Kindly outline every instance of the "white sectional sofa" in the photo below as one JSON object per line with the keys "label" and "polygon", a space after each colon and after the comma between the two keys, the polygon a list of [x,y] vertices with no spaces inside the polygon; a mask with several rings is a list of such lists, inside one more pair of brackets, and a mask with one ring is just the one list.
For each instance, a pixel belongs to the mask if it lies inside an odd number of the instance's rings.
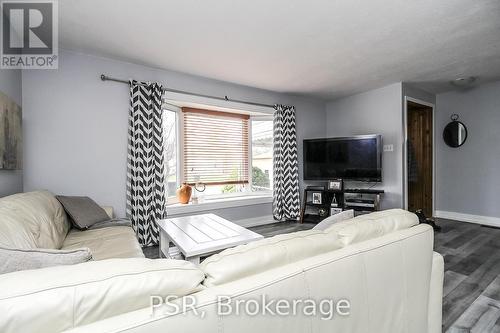
{"label": "white sectional sofa", "polygon": [[[443,279],[443,258],[433,251],[433,231],[428,225],[419,225],[415,215],[401,210],[390,210],[356,218],[338,223],[324,231],[306,231],[277,236],[227,250],[208,258],[199,267],[184,261],[162,259],[154,260],[139,258],[106,259],[79,264],[0,274],[0,332],[9,332],[261,332],[315,332],[434,333],[441,332],[441,306]],[[226,314],[220,313],[221,295],[233,302],[266,299],[291,301],[296,300],[349,300],[349,315],[335,315],[327,320],[300,312],[286,316],[261,313],[254,315],[245,312]],[[171,304],[151,306],[151,300],[171,296],[177,297],[172,303],[181,306],[174,312]],[[180,307],[189,299],[195,306]]]}

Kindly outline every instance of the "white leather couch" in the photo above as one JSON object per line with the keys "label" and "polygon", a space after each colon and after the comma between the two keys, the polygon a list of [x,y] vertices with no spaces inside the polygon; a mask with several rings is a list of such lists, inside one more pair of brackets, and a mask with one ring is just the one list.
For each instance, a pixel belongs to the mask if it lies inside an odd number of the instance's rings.
{"label": "white leather couch", "polygon": [[[0,276],[0,332],[240,332],[285,332],[428,333],[441,332],[441,307],[443,279],[443,258],[433,251],[433,229],[426,225],[419,225],[415,215],[401,210],[389,210],[341,222],[324,231],[306,231],[269,238],[227,250],[208,258],[198,267],[188,262],[164,259],[154,260],[136,258],[103,260],[68,266],[63,266],[10,273]],[[217,311],[219,296],[229,296],[233,300],[259,300],[263,295],[273,300],[330,299],[336,301],[346,298],[350,303],[350,314],[346,316],[334,315],[329,321],[303,314],[284,316],[236,314],[222,315]],[[150,296],[172,296],[176,296],[175,305],[194,297],[196,311],[191,308],[171,313],[172,307],[164,305],[151,309]]]}

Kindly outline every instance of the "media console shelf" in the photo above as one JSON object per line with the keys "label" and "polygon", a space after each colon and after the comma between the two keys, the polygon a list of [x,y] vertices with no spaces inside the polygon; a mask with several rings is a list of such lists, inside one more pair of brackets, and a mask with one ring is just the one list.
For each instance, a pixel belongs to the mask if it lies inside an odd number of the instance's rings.
{"label": "media console shelf", "polygon": [[[300,221],[302,223],[318,223],[325,218],[329,216],[331,208],[337,208],[344,210],[354,209],[357,214],[367,213],[380,210],[380,197],[384,192],[384,190],[374,189],[355,189],[329,190],[313,188],[307,188],[304,190]],[[337,203],[337,207],[331,206],[334,198]],[[315,202],[314,197],[321,198],[319,202]],[[317,193],[321,193],[319,196]]]}

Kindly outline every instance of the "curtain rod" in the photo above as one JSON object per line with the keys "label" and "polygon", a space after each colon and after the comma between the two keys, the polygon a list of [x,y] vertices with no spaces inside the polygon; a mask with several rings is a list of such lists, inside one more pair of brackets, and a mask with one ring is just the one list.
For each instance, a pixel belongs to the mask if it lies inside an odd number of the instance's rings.
{"label": "curtain rod", "polygon": [[[233,102],[256,106],[274,108],[274,105],[246,101],[234,99],[231,99],[227,96],[221,97],[201,94],[195,93],[179,90],[172,89],[163,87],[162,91],[167,92],[180,93],[189,95],[214,99],[230,102]],[[99,78],[103,81],[112,81],[127,84],[129,84],[129,81],[115,78],[101,74]],[[140,85],[145,85],[144,83]]]}

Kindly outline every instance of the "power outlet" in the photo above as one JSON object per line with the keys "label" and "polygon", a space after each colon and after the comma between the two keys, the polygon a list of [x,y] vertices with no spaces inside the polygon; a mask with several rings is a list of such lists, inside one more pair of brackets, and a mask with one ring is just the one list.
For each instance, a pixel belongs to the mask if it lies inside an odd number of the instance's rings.
{"label": "power outlet", "polygon": [[393,144],[388,144],[390,145],[384,145],[383,147],[383,151],[386,152],[392,152],[394,151],[394,147]]}

